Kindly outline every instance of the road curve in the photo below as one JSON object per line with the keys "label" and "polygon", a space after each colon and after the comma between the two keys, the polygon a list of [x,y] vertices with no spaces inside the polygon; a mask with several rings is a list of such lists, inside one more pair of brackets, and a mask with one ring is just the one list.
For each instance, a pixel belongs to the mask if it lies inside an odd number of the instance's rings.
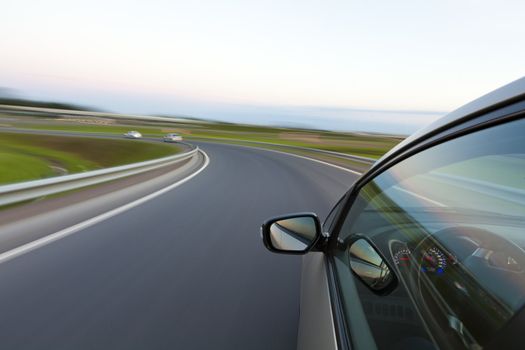
{"label": "road curve", "polygon": [[356,179],[355,175],[330,166],[284,154],[238,146],[198,143],[210,158],[210,164],[203,172],[183,185],[135,208],[0,265],[0,345],[8,349],[296,349],[301,257],[270,254],[260,242],[258,227],[269,216],[298,211],[314,211],[324,218],[331,206]]}

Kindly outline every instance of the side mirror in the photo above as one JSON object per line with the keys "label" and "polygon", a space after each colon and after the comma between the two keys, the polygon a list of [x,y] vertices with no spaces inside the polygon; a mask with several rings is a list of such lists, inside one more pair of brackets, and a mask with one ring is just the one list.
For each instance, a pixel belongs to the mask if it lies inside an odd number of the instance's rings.
{"label": "side mirror", "polygon": [[321,227],[320,222],[316,214],[310,213],[295,214],[273,218],[266,221],[261,228],[261,233],[264,244],[270,251],[278,253],[295,254],[304,254],[312,248],[321,236]]}
{"label": "side mirror", "polygon": [[348,249],[349,259],[351,269],[359,278],[362,282],[375,292],[381,294],[390,292],[396,286],[396,279],[386,262],[377,251],[375,247],[364,238],[359,238],[352,243]]}

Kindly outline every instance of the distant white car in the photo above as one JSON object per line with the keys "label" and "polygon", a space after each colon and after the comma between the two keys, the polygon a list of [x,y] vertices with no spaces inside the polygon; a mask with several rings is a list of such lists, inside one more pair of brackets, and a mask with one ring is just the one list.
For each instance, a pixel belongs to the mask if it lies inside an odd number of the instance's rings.
{"label": "distant white car", "polygon": [[182,141],[182,136],[178,135],[180,134],[170,133],[172,134],[167,134],[167,135],[163,137],[163,141],[166,142],[178,142]]}
{"label": "distant white car", "polygon": [[126,138],[137,139],[142,137],[141,133],[140,133],[137,131],[130,131],[124,134],[125,139]]}

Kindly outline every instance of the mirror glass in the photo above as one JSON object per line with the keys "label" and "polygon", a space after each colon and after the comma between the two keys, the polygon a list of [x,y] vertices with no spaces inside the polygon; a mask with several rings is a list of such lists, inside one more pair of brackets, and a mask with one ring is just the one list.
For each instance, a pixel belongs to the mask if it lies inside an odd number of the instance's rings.
{"label": "mirror glass", "polygon": [[386,263],[371,244],[366,239],[357,239],[349,248],[349,255],[350,265],[353,272],[359,276],[363,282],[367,284],[372,289],[378,291],[386,288],[392,282],[394,277]]}
{"label": "mirror glass", "polygon": [[314,218],[309,216],[299,217],[279,220],[271,224],[270,229],[270,237],[272,246],[276,249],[286,251],[294,251],[299,252],[304,251],[313,243],[317,236],[317,227]]}

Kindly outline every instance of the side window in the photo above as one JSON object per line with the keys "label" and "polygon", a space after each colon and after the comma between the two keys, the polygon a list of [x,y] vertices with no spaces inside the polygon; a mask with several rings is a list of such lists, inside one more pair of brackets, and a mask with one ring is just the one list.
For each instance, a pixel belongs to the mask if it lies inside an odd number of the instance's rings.
{"label": "side window", "polygon": [[[412,156],[384,172],[362,187],[339,233],[338,246],[334,252],[337,275],[343,292],[346,283],[355,283],[362,305],[375,340],[380,349],[432,349],[436,347],[450,349],[482,349],[525,303],[525,156],[525,120],[519,120],[470,134],[441,144]],[[348,243],[355,234],[367,236],[380,251],[397,276],[398,286],[386,296],[375,293],[358,280],[348,281],[349,258]],[[355,300],[347,300],[341,292],[347,318],[351,318]]]}

